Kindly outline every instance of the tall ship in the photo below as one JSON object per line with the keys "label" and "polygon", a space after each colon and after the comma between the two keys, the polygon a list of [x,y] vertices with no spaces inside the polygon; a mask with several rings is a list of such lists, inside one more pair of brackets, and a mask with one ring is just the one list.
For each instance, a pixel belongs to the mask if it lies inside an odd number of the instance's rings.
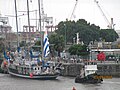
{"label": "tall ship", "polygon": [[[62,65],[62,63],[57,63],[54,61],[50,60],[49,56],[50,52],[48,36],[47,30],[44,31],[44,39],[42,39],[41,25],[41,21],[40,6],[40,1],[38,0],[39,2],[38,1],[39,9],[39,19],[40,17],[39,22],[40,26],[41,40],[41,51],[40,49],[34,50],[31,45],[25,48],[23,48],[19,47],[19,43],[16,51],[17,52],[12,52],[10,51],[4,52],[4,61],[3,66],[7,68],[9,74],[15,76],[24,78],[37,79],[56,79],[60,74],[61,69]],[[15,0],[15,4],[16,18],[16,27],[18,27],[17,21],[17,13],[16,0]],[[28,22],[30,28],[29,11],[28,9],[28,11]],[[27,0],[27,5],[29,10],[28,1],[29,0]],[[18,32],[18,28],[17,29],[17,34]]]}
{"label": "tall ship", "polygon": [[[55,63],[54,61],[48,60],[47,59],[48,59],[47,55],[49,54],[49,49],[48,45],[47,46],[44,50],[44,56],[45,56],[43,60],[41,57],[42,56],[41,53],[39,51],[35,51],[31,49],[30,51],[28,50],[19,50],[21,49],[17,50],[14,54],[13,52],[14,56],[10,56],[10,52],[7,52],[7,55],[4,56],[6,57],[8,64],[8,73],[15,76],[27,78],[42,79],[55,79],[60,75],[60,71],[61,69],[62,63]],[[48,42],[49,41],[45,41],[45,43],[48,44]],[[46,36],[45,40],[48,38]],[[45,61],[45,57],[47,57],[46,60]]]}

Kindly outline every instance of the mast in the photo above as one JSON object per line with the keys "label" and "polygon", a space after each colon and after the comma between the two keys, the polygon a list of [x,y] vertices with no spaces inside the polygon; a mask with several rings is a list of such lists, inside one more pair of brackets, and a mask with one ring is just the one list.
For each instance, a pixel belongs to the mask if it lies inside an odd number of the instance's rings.
{"label": "mast", "polygon": [[40,0],[38,0],[38,4],[39,12],[39,24],[40,30],[41,42],[41,46],[42,58],[43,60],[43,48],[42,39],[43,41],[42,37],[42,33],[41,22],[41,9],[40,4]]}
{"label": "mast", "polygon": [[28,24],[29,30],[29,34],[30,46],[31,44],[31,33],[30,26],[30,22],[29,9],[29,1],[27,0],[27,8],[28,20]]}
{"label": "mast", "polygon": [[18,32],[18,26],[17,13],[17,9],[16,0],[14,0],[15,6],[15,12],[16,16],[15,14],[16,19],[16,23],[17,35],[17,49],[19,47],[19,43]]}

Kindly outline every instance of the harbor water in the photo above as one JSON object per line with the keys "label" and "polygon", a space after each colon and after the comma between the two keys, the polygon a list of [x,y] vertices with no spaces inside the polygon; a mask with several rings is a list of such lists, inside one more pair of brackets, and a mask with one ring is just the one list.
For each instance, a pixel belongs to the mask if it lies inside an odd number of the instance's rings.
{"label": "harbor water", "polygon": [[28,79],[15,77],[8,74],[0,74],[0,90],[72,90],[74,86],[76,90],[120,90],[120,78],[105,79],[102,83],[98,84],[85,84],[75,83],[74,81],[74,77],[64,77],[60,76],[55,80],[38,80]]}

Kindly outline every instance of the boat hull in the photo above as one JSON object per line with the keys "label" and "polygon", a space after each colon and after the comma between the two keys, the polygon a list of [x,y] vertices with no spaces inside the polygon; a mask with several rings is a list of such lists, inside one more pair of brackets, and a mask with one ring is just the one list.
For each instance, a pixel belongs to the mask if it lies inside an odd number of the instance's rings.
{"label": "boat hull", "polygon": [[56,79],[59,75],[59,73],[55,72],[57,73],[45,73],[37,74],[33,74],[29,72],[19,72],[19,70],[18,69],[14,69],[10,67],[8,67],[8,73],[13,76],[21,77],[22,78],[35,79],[46,79],[44,80],[51,79]]}
{"label": "boat hull", "polygon": [[55,79],[59,76],[57,75],[33,75],[32,77],[28,75],[23,74],[19,74],[15,73],[9,71],[9,74],[13,76],[21,77],[22,78],[35,79],[44,79],[46,80],[51,79],[49,80],[54,79]]}
{"label": "boat hull", "polygon": [[93,84],[100,83],[104,80],[101,78],[98,79],[97,77],[97,79],[93,77],[86,77],[82,78],[79,76],[78,75],[75,79],[75,83],[86,83]]}

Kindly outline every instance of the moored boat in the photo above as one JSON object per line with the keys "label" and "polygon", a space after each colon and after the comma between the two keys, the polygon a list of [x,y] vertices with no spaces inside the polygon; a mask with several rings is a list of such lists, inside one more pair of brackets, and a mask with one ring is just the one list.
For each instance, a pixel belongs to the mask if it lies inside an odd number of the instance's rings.
{"label": "moored boat", "polygon": [[80,75],[76,76],[75,81],[75,83],[91,83],[92,84],[96,83],[100,83],[104,80],[98,76],[101,76],[97,74],[97,65],[96,61],[91,60],[89,61],[85,61],[84,65],[80,72],[81,72]]}
{"label": "moored boat", "polygon": [[[10,54],[8,60],[6,57],[6,59],[8,62],[7,69],[8,67],[8,73],[15,76],[27,78],[42,79],[55,79],[60,75],[60,71],[61,69],[62,63],[55,63],[54,61],[48,60],[47,61],[46,56],[48,59],[49,52],[50,54],[49,47],[48,39],[47,35],[47,31],[45,31],[44,38],[44,48],[46,48],[42,50],[44,50],[44,58],[42,58],[42,56],[40,52],[32,50],[28,51],[30,50],[20,50],[20,48],[14,53],[13,58],[11,58]],[[8,56],[4,56],[7,57],[8,57]]]}
{"label": "moored boat", "polygon": [[[4,56],[7,62],[7,65],[5,65],[7,68],[9,74],[12,75],[19,77],[25,78],[40,79],[55,79],[60,75],[60,71],[61,69],[62,63],[55,63],[55,62],[48,59],[50,53],[48,37],[47,30],[43,30],[45,31],[44,34],[44,39],[42,39],[41,24],[40,3],[41,2],[38,2],[39,6],[39,25],[41,26],[39,26],[41,37],[40,36],[41,40],[41,49],[37,49],[40,51],[34,51],[34,49],[32,49],[31,40],[30,38],[29,42],[30,40],[30,45],[23,49],[18,47],[21,47],[19,46],[19,42],[17,41],[17,48],[18,48],[15,53],[14,51],[13,53],[9,51],[10,52],[6,52],[9,54],[4,54]],[[29,5],[28,0],[27,1],[27,5],[28,19],[28,23],[29,31],[32,31],[30,30],[30,26],[29,9]],[[15,0],[15,4],[16,20],[16,27],[17,27],[19,27],[18,26],[17,21],[17,11],[16,0]],[[18,40],[18,29],[19,28],[17,28],[17,40]]]}
{"label": "moored boat", "polygon": [[9,74],[20,77],[26,78],[41,79],[55,79],[59,76],[60,72],[57,68],[56,70],[56,67],[54,67],[53,63],[46,63],[49,64],[45,66],[44,64],[44,66],[41,64],[38,65],[35,61],[34,63],[32,62],[33,63],[25,62],[23,63],[25,64],[22,64],[14,62],[10,64],[9,63],[8,70]]}

